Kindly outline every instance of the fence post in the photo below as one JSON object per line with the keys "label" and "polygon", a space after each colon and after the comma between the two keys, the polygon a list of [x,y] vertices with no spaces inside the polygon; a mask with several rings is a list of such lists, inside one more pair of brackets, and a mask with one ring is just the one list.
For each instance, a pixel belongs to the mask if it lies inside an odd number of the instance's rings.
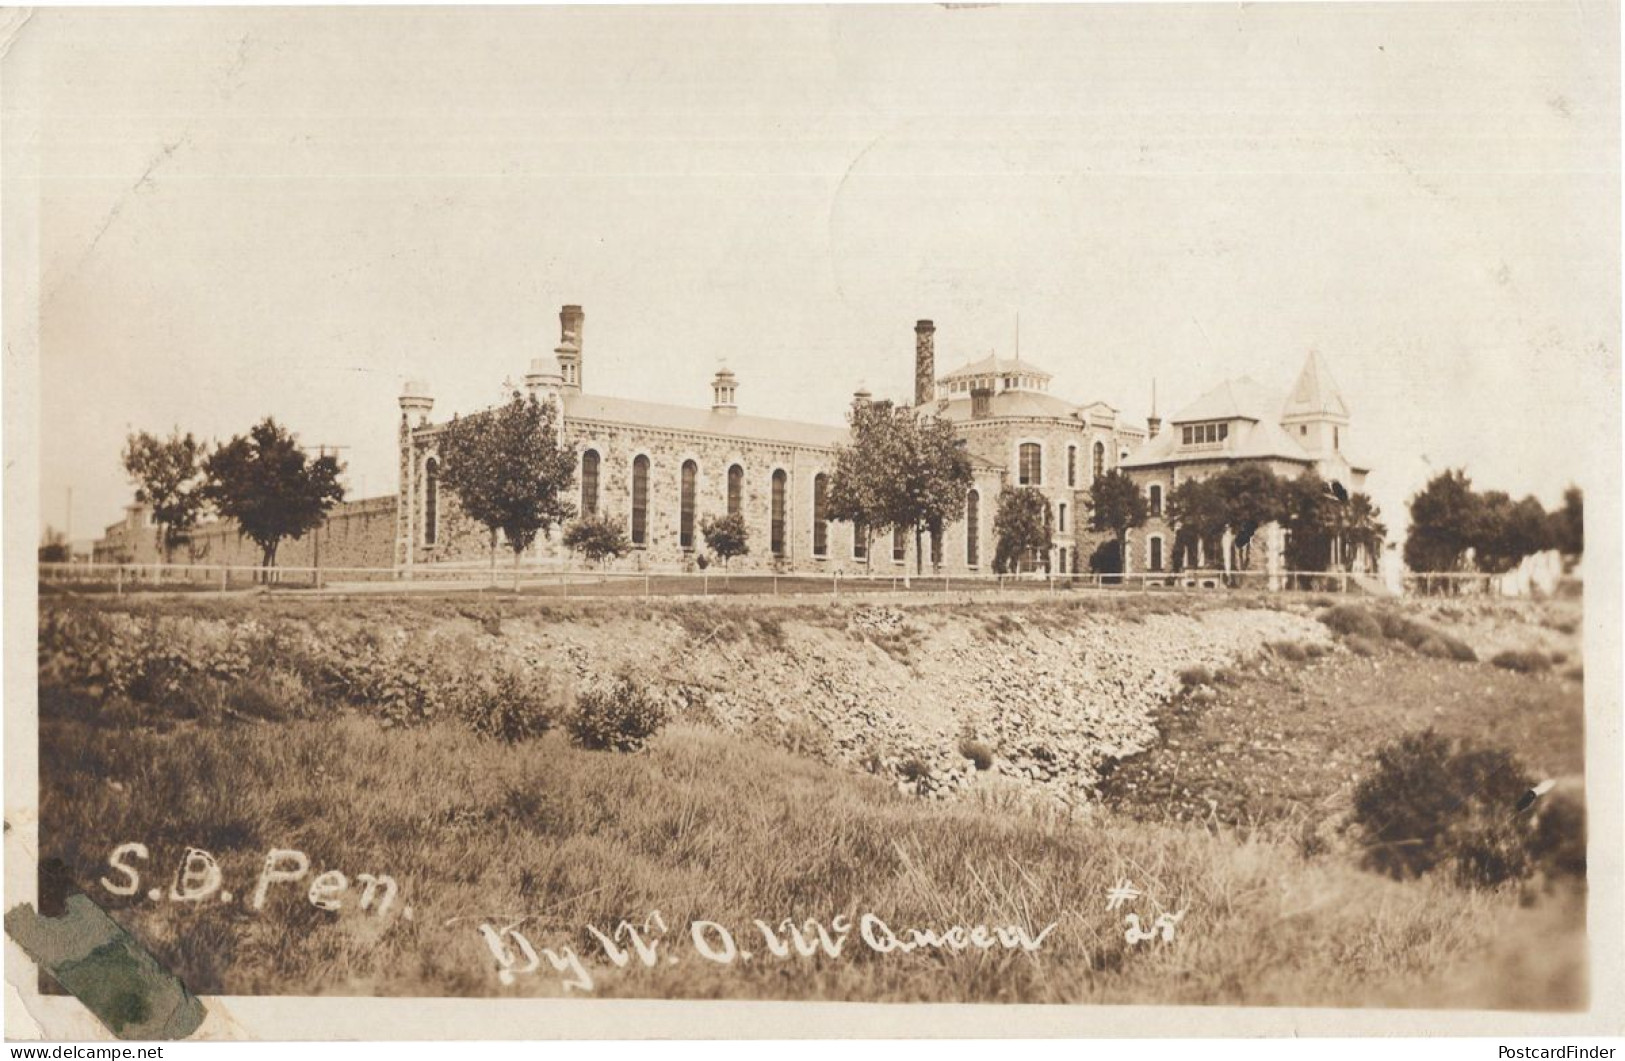
{"label": "fence post", "polygon": [[708,596],[708,573],[702,573],[702,596]]}
{"label": "fence post", "polygon": [[116,592],[120,597],[122,594],[124,565],[119,565],[116,569]]}
{"label": "fence post", "polygon": [[773,575],[773,595],[778,597],[779,581],[779,577],[776,571]]}
{"label": "fence post", "polygon": [[650,574],[646,572],[644,576],[644,596],[647,598],[652,595],[652,579]]}

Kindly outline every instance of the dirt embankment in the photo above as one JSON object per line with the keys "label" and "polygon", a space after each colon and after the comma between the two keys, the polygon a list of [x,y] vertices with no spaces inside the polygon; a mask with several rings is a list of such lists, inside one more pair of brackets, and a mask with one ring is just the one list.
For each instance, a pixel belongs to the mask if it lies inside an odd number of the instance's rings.
{"label": "dirt embankment", "polygon": [[503,621],[501,639],[510,651],[583,680],[629,667],[665,686],[677,707],[731,732],[753,735],[815,757],[894,777],[900,787],[943,798],[1004,783],[1070,803],[1086,801],[1103,760],[1134,754],[1156,739],[1152,713],[1175,693],[1184,667],[1228,665],[1275,641],[1327,641],[1327,631],[1310,616],[1264,609],[1213,609],[1193,614],[1092,612],[1085,609],[927,608],[872,605],[775,610],[706,606],[637,620],[606,617],[597,624]]}

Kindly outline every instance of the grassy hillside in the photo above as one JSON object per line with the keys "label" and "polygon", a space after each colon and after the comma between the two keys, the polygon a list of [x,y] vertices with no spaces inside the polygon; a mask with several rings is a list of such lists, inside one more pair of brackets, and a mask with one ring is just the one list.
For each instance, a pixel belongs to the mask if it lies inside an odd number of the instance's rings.
{"label": "grassy hillside", "polygon": [[[1134,807],[1045,808],[1009,785],[980,782],[953,803],[901,794],[893,782],[768,746],[762,735],[679,721],[633,755],[577,749],[557,729],[511,745],[480,737],[449,716],[410,726],[328,698],[319,688],[289,686],[301,703],[276,703],[277,689],[228,690],[213,710],[189,702],[181,709],[51,683],[41,691],[42,856],[63,859],[76,879],[200,993],[459,995],[557,994],[584,972],[594,996],[805,998],[878,1001],[1169,1002],[1319,1005],[1441,1005],[1540,1008],[1583,1003],[1582,927],[1577,895],[1460,889],[1442,878],[1397,882],[1360,870],[1346,852],[1302,844],[1296,822],[1175,821]],[[774,956],[757,920],[788,941],[783,921],[858,919],[873,914],[906,943],[909,930],[1015,926],[1043,941],[1035,948],[928,947],[870,946],[855,927],[838,956]],[[1511,679],[1572,699],[1571,684],[1386,650],[1389,663],[1430,691],[1417,714]],[[540,967],[507,983],[483,927],[516,929],[537,949]],[[168,889],[204,879],[177,876],[189,846],[218,859],[222,886],[198,903],[169,899]],[[589,925],[612,937],[624,918],[660,936],[652,965],[633,955],[617,967]],[[1302,695],[1303,742],[1335,744],[1342,701]],[[263,908],[252,905],[257,882],[273,849],[302,851],[310,867],[298,880],[268,883]],[[689,936],[691,922],[722,925],[738,944],[733,962],[706,959]],[[1173,940],[1126,940],[1124,916],[1182,912]],[[359,910],[359,874],[391,875],[401,889],[387,913]],[[787,626],[741,611],[737,647],[767,651]],[[1272,663],[1278,680],[1318,689],[1326,663]],[[141,842],[150,857],[120,856],[141,877],[131,896],[114,895],[130,878],[107,863],[117,845]],[[986,615],[984,652],[1017,650],[993,610]],[[1362,768],[1353,746],[1317,784]],[[1110,910],[1107,891],[1122,880],[1142,893]],[[499,638],[516,618],[497,614],[459,621],[494,625]],[[543,948],[562,961],[572,953],[581,965],[554,971]],[[510,936],[506,956],[527,964]]]}

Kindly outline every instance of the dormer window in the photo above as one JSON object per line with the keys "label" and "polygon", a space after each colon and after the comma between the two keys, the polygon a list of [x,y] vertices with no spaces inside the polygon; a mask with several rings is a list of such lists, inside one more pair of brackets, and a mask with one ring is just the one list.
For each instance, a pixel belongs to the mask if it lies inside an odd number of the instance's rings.
{"label": "dormer window", "polygon": [[1182,425],[1182,444],[1188,446],[1201,446],[1216,445],[1225,441],[1228,436],[1228,422],[1208,422]]}

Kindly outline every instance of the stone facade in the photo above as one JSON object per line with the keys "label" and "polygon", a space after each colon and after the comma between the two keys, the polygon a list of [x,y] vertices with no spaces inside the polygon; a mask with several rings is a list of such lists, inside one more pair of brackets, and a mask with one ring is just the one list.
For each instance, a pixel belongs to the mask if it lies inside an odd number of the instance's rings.
{"label": "stone facade", "polygon": [[[897,572],[916,569],[913,535],[872,541],[866,563],[851,524],[819,520],[815,494],[834,469],[836,449],[848,438],[845,428],[740,415],[735,400],[738,381],[727,369],[717,373],[711,409],[618,400],[584,393],[580,387],[583,316],[579,307],[564,307],[556,359],[536,359],[525,379],[528,390],[557,406],[562,442],[577,454],[576,508],[604,513],[622,523],[634,551],[614,566],[630,570],[691,571],[706,551],[700,527],[706,517],[729,512],[731,475],[739,479],[737,502],[747,524],[750,552],[731,563],[736,571]],[[935,376],[935,325],[924,319],[915,325],[916,400],[925,413],[953,421],[973,456],[975,481],[964,516],[946,528],[939,546],[925,540],[925,569],[951,573],[990,573],[995,552],[993,529],[998,492],[1019,475],[1020,446],[1034,441],[1043,449],[1041,479],[1031,485],[1051,499],[1057,545],[1048,561],[1051,570],[1087,570],[1078,554],[1096,539],[1088,533],[1085,497],[1095,466],[1111,468],[1145,436],[1118,424],[1115,411],[1104,405],[1076,407],[1041,394],[1049,376],[1025,364],[1019,381],[993,385],[982,415],[972,418],[968,397]],[[440,426],[429,421],[432,404],[423,385],[411,384],[401,399],[401,486],[394,562],[405,570],[433,569],[434,565],[490,563],[490,534],[461,515],[454,499],[434,482]],[[554,536],[534,543],[525,560],[549,566],[573,562]],[[640,539],[634,516],[634,478],[645,474],[647,529]],[[684,504],[685,467],[694,481],[691,504]],[[782,548],[773,549],[775,512],[782,527]]]}

